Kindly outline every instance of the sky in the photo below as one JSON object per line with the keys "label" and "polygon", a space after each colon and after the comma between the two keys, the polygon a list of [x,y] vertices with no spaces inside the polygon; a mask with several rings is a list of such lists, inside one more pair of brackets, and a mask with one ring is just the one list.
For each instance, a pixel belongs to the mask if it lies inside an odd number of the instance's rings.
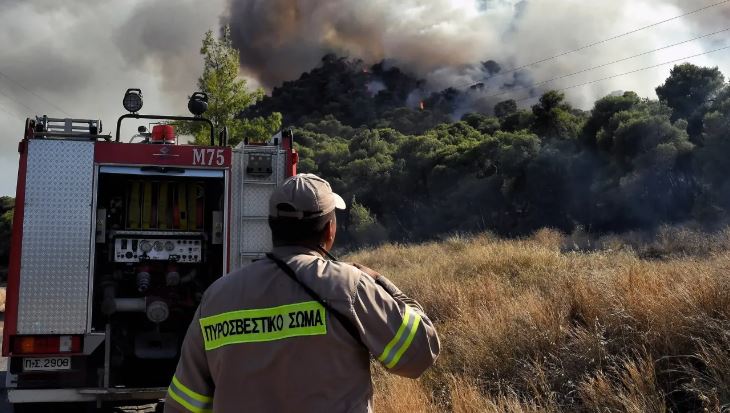
{"label": "sky", "polygon": [[[144,96],[144,113],[187,115],[187,98],[194,90],[203,65],[199,52],[202,35],[209,29],[217,32],[222,23],[230,24],[242,56],[242,74],[254,85],[261,85],[268,89],[315,66],[325,52],[334,52],[372,62],[386,59],[425,79],[433,90],[454,85],[470,85],[475,79],[478,62],[493,58],[506,69],[530,63],[721,1],[717,0],[405,0],[205,0],[0,0],[0,195],[14,195],[18,161],[17,144],[21,138],[25,118],[40,115],[103,120],[105,132],[112,131],[123,110],[121,101],[126,88],[142,88]],[[713,8],[519,71],[522,80],[538,82],[624,58],[730,27],[730,1]],[[730,30],[719,34],[546,84],[544,88],[563,88],[730,45]],[[655,98],[653,90],[668,76],[671,64],[565,91],[570,102],[587,110],[595,99],[615,91],[634,90],[642,96]],[[730,49],[688,60],[695,64],[719,67],[730,76]],[[522,98],[518,91],[503,98]]]}

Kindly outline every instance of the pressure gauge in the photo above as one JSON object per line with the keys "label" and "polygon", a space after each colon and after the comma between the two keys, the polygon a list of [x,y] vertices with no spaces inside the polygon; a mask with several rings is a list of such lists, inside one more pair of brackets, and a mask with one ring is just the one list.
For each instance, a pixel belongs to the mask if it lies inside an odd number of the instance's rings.
{"label": "pressure gauge", "polygon": [[167,241],[164,246],[166,251],[173,251],[175,247],[172,241]]}
{"label": "pressure gauge", "polygon": [[160,241],[155,241],[154,246],[155,251],[159,251],[158,252],[163,250],[163,243]]}
{"label": "pressure gauge", "polygon": [[140,243],[140,249],[145,253],[147,253],[151,251],[153,247],[152,243],[149,243],[151,242],[145,240]]}

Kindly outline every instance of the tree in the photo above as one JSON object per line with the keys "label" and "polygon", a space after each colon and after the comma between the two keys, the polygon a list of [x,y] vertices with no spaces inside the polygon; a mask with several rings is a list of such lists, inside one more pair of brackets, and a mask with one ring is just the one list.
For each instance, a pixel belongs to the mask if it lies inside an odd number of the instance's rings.
{"label": "tree", "polygon": [[[519,109],[500,118],[501,130],[509,132],[515,132],[528,129],[533,125],[534,119],[535,117],[532,112],[523,109]],[[509,100],[504,102],[510,102]],[[504,109],[510,109],[508,107]]]}
{"label": "tree", "polygon": [[356,243],[362,245],[372,245],[381,243],[387,239],[387,231],[377,220],[367,207],[361,204],[353,197],[349,211],[349,222],[348,231]]}
{"label": "tree", "polygon": [[635,92],[628,91],[619,96],[612,95],[602,98],[595,102],[594,107],[583,128],[582,133],[582,141],[591,148],[595,148],[597,135],[603,128],[607,126],[611,118],[618,112],[629,110],[638,105],[642,101]]}
{"label": "tree", "polygon": [[549,91],[542,95],[538,103],[532,107],[532,111],[535,117],[533,125],[533,129],[539,136],[550,139],[572,139],[576,138],[581,126],[580,121],[572,112],[571,106],[565,102],[565,95],[557,91]]}
{"label": "tree", "polygon": [[490,135],[496,132],[500,127],[499,121],[496,117],[492,117],[488,116],[478,113],[468,113],[462,116],[461,120],[480,132],[480,133]]}
{"label": "tree", "polygon": [[516,113],[518,109],[516,101],[512,99],[510,99],[497,103],[494,108],[494,112],[495,116],[501,120],[510,115]]}
{"label": "tree", "polygon": [[604,178],[595,184],[593,197],[598,203],[613,206],[604,210],[602,221],[613,228],[624,229],[654,226],[664,222],[671,222],[686,217],[691,209],[694,185],[688,165],[694,146],[688,139],[685,121],[671,122],[671,109],[656,101],[644,101],[628,110],[616,112],[598,134],[598,146],[601,152],[609,156]]}
{"label": "tree", "polygon": [[396,146],[385,139],[390,139],[397,142],[402,140],[395,131],[387,130],[359,129],[349,143],[350,158],[342,169],[343,177],[349,188],[351,193],[361,199],[369,206],[377,210],[385,202],[389,200],[385,193],[379,189],[387,185],[393,163],[393,153]]}
{"label": "tree", "polygon": [[730,209],[730,162],[727,161],[730,157],[730,86],[725,86],[711,105],[704,119],[705,128],[704,135],[704,146],[697,150],[694,157],[695,169],[698,173],[704,194],[698,201],[695,214],[702,220],[714,223],[720,222],[720,214],[726,214]]}
{"label": "tree", "polygon": [[[299,170],[318,174],[330,182],[334,190],[348,199],[357,198],[345,220],[343,235],[354,246],[387,238],[396,241],[419,241],[455,231],[493,230],[503,235],[523,235],[545,226],[569,231],[579,224],[592,232],[635,230],[699,218],[706,223],[723,223],[730,212],[730,86],[714,90],[723,77],[714,70],[685,66],[676,68],[659,91],[662,101],[642,98],[632,91],[600,98],[589,113],[571,107],[559,91],[546,92],[533,107],[521,110],[513,99],[495,104],[494,116],[468,112],[458,121],[453,120],[453,108],[464,103],[461,92],[450,88],[426,98],[423,110],[412,108],[428,89],[400,70],[379,65],[367,68],[360,62],[329,56],[315,69],[273,91],[269,106],[258,104],[247,111],[252,117],[286,109],[287,121],[296,124],[295,144],[300,156]],[[702,114],[702,145],[693,145],[687,132],[689,121],[682,118],[683,93],[689,93],[691,101],[697,94],[692,115]]]}
{"label": "tree", "polygon": [[[264,95],[263,89],[248,91],[246,79],[239,77],[239,51],[233,47],[230,33],[230,29],[227,25],[222,31],[221,37],[216,39],[210,29],[205,35],[200,52],[203,57],[204,67],[203,74],[198,80],[198,89],[208,95],[209,101],[208,109],[204,116],[210,119],[219,131],[226,127],[228,128],[230,145],[235,145],[245,137],[253,141],[266,140],[281,127],[282,117],[280,113],[275,112],[266,117],[258,117],[251,119],[240,119],[239,115],[244,109],[262,99]],[[207,128],[199,123],[180,123],[179,128],[182,133],[193,134],[196,144],[209,144]]]}
{"label": "tree", "polygon": [[675,66],[671,71],[670,75],[663,85],[656,88],[657,97],[673,109],[672,120],[685,119],[688,123],[688,132],[694,143],[700,141],[702,130],[702,121],[710,101],[714,97],[724,84],[724,77],[717,67],[711,68],[701,67],[688,63]]}
{"label": "tree", "polygon": [[374,126],[378,128],[392,128],[402,133],[407,134],[419,135],[424,133],[428,130],[437,126],[443,123],[447,123],[451,120],[449,115],[438,111],[432,111],[427,108],[423,110],[416,110],[405,107],[401,107],[384,113],[379,120],[374,123]]}

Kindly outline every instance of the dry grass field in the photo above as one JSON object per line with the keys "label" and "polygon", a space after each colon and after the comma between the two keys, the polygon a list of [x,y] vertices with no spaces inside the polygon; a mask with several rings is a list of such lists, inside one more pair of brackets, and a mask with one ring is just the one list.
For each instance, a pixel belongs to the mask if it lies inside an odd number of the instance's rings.
{"label": "dry grass field", "polygon": [[582,253],[579,240],[544,229],[528,239],[505,241],[488,236],[454,237],[445,241],[414,246],[390,245],[353,254],[347,259],[363,263],[387,275],[403,290],[421,302],[438,327],[442,343],[442,353],[434,368],[417,381],[388,376],[377,367],[375,400],[377,412],[639,412],[730,411],[730,230],[710,236],[682,230],[664,231],[650,243],[638,247],[629,240],[610,238],[593,242],[601,247]]}

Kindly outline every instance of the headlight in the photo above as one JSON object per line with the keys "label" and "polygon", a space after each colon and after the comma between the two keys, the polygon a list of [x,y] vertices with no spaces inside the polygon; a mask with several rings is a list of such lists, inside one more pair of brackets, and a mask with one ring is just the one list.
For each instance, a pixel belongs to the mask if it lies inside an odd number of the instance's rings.
{"label": "headlight", "polygon": [[143,104],[142,93],[140,89],[128,89],[125,94],[123,100],[123,105],[126,110],[132,113],[137,113],[142,108]]}

